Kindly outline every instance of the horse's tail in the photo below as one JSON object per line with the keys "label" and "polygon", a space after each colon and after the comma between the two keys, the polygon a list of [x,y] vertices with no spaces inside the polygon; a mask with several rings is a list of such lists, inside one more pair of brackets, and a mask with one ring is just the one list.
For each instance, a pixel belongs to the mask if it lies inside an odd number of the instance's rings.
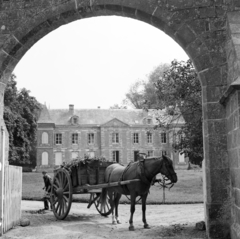
{"label": "horse's tail", "polygon": [[105,207],[107,200],[107,196],[108,192],[107,188],[103,188],[102,190],[101,197],[101,203],[103,207]]}

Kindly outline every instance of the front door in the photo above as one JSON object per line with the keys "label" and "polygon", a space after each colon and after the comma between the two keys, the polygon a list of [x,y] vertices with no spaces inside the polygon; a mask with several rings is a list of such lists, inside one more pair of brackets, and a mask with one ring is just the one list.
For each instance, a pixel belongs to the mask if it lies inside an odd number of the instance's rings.
{"label": "front door", "polygon": [[111,152],[113,153],[113,162],[115,162],[119,163],[119,151],[115,151]]}
{"label": "front door", "polygon": [[139,151],[134,151],[134,162],[138,161],[139,153]]}

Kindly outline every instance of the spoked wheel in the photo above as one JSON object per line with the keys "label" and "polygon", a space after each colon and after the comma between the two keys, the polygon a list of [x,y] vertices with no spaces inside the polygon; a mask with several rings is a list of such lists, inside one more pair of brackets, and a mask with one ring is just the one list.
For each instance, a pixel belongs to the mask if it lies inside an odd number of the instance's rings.
{"label": "spoked wheel", "polygon": [[72,199],[72,184],[70,176],[67,170],[63,169],[59,169],[56,173],[53,179],[53,183],[51,193],[51,199],[52,209],[54,214],[57,219],[61,220],[65,219],[68,214],[71,207]]}
{"label": "spoked wheel", "polygon": [[94,204],[98,212],[103,216],[109,216],[107,215],[111,214],[112,210],[109,202],[109,198],[107,195],[107,199],[105,204],[102,204],[102,202],[101,193],[91,193],[90,198],[90,199]]}

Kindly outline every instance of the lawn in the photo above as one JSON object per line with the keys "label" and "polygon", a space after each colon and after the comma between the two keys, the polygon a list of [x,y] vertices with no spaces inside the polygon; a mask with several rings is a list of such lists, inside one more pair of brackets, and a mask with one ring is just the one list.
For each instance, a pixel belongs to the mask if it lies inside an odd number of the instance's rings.
{"label": "lawn", "polygon": [[[165,192],[165,203],[192,203],[203,202],[202,174],[202,171],[184,170],[176,170],[178,177],[178,181],[170,190],[166,189]],[[21,198],[31,200],[41,200],[44,192],[42,189],[44,186],[42,175],[41,173],[23,173],[23,194]],[[147,200],[148,204],[163,203],[163,189],[160,188],[159,184],[155,184],[157,185],[152,186]],[[73,195],[73,201],[88,202],[90,194],[82,194],[80,195]],[[124,196],[121,197],[121,203],[129,203],[129,200]],[[54,175],[50,173],[51,177]]]}

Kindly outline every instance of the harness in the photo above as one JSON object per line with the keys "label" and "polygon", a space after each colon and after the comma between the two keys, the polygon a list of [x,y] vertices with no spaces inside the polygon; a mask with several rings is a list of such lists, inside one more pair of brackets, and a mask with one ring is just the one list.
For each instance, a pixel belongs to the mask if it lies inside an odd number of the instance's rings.
{"label": "harness", "polygon": [[[146,177],[144,165],[144,159],[140,159],[137,163],[136,174],[144,184],[149,185],[151,184],[151,180],[150,182],[147,177]],[[119,180],[119,186],[121,186],[124,192],[124,194],[128,194],[129,192],[128,187],[127,189],[127,185],[120,185],[121,181],[124,181],[124,176],[125,174],[129,169],[132,165],[134,163],[130,162],[126,167],[123,172]]]}
{"label": "harness", "polygon": [[127,185],[122,185],[120,184],[122,180],[123,181],[124,181],[123,177],[124,179],[124,174],[128,171],[130,167],[133,163],[131,162],[130,161],[124,170],[119,180],[119,187],[120,185],[123,191],[125,195],[126,194],[130,193],[127,187]]}
{"label": "harness", "polygon": [[140,159],[138,163],[138,166],[137,171],[141,181],[146,184],[148,185],[152,183],[151,182],[146,176],[144,165],[145,159]]}

